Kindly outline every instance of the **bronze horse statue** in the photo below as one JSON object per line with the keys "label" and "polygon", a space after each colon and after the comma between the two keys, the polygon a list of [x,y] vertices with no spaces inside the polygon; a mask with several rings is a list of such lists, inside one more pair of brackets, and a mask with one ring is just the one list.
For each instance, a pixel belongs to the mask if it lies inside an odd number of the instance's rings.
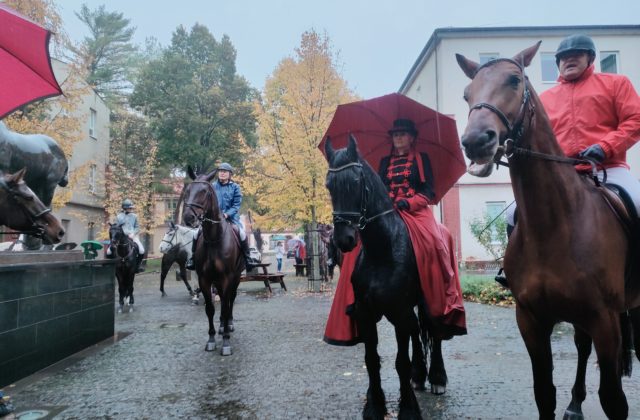
{"label": "bronze horse statue", "polygon": [[135,243],[124,231],[121,224],[114,223],[114,224],[109,223],[109,233],[111,253],[111,258],[117,259],[115,271],[118,283],[119,301],[118,313],[122,313],[125,303],[129,308],[129,312],[133,312],[134,298],[133,293],[134,289],[133,285],[138,265],[137,261],[139,253],[138,247]]}
{"label": "bronze horse statue", "polygon": [[[46,135],[38,134],[31,134],[27,135],[14,132],[8,129],[4,123],[0,121],[0,170],[13,173],[23,168],[27,169],[24,179],[29,188],[35,193],[46,207],[50,207],[52,202],[56,186],[66,187],[68,183],[68,163],[63,151],[55,141]],[[40,247],[40,242],[33,239],[33,234],[26,237],[25,245],[29,249],[36,249]]]}
{"label": "bronze horse statue", "polygon": [[45,244],[59,243],[66,233],[60,222],[42,202],[27,185],[24,180],[26,170],[24,168],[13,174],[0,172],[0,224],[15,230],[41,238]]}
{"label": "bronze horse statue", "polygon": [[586,365],[593,343],[597,355],[600,372],[599,398],[603,409],[609,418],[624,419],[628,414],[628,404],[622,388],[621,377],[624,371],[629,371],[631,359],[627,344],[632,339],[626,312],[632,310],[634,336],[640,338],[635,308],[640,305],[640,284],[637,271],[629,270],[625,273],[626,262],[638,259],[622,224],[603,198],[600,188],[591,180],[577,173],[573,166],[577,162],[564,156],[553,132],[541,102],[525,76],[525,69],[531,62],[539,47],[540,42],[518,53],[513,59],[501,58],[481,65],[457,54],[457,62],[472,82],[465,88],[464,97],[470,108],[467,126],[462,139],[462,144],[478,175],[488,175],[494,162],[503,155],[507,157],[513,190],[518,207],[518,222],[511,236],[504,259],[504,267],[516,304],[516,320],[532,362],[535,398],[541,419],[554,419],[556,406],[556,394],[552,376],[553,364],[550,338],[554,324],[563,321],[573,324],[578,355],[578,366],[571,401],[563,417],[571,419],[583,418],[581,407],[586,395],[585,380]]}
{"label": "bronze horse statue", "polygon": [[233,307],[240,281],[241,272],[245,267],[245,261],[240,249],[240,241],[233,224],[222,218],[215,191],[211,183],[216,174],[215,170],[207,174],[196,176],[193,170],[190,166],[187,173],[193,181],[185,186],[183,193],[183,221],[185,225],[192,227],[200,224],[203,232],[197,237],[194,259],[200,289],[205,301],[205,309],[209,324],[209,338],[205,348],[206,352],[216,350],[215,331],[213,322],[215,311],[213,300],[213,293],[214,287],[220,298],[220,332],[223,337],[221,352],[222,356],[231,355],[230,334],[234,329],[233,324]]}
{"label": "bronze horse statue", "polygon": [[[434,335],[428,319],[418,274],[418,269],[409,233],[405,224],[393,206],[382,180],[366,161],[359,156],[355,139],[351,135],[346,149],[333,150],[330,138],[325,142],[325,152],[329,165],[326,184],[331,196],[334,219],[334,241],[343,252],[353,251],[359,239],[362,245],[351,279],[355,297],[352,314],[356,321],[358,334],[365,347],[365,362],[369,378],[366,403],[363,409],[363,418],[384,419],[386,414],[386,403],[380,376],[380,357],[377,351],[378,338],[376,325],[384,315],[394,327],[398,349],[395,364],[400,383],[399,418],[421,418],[420,408],[413,389],[424,389],[427,378],[425,351],[431,346],[431,364],[428,375],[434,395],[445,393],[447,378],[441,350],[441,339]],[[412,358],[408,357],[410,341],[412,348]],[[418,317],[413,309],[418,306]]]}

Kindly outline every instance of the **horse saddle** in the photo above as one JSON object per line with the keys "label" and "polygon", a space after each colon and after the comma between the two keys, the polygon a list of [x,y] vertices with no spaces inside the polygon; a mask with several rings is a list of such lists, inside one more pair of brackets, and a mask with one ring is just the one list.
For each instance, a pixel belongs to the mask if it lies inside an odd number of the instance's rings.
{"label": "horse saddle", "polygon": [[620,221],[629,236],[634,237],[633,233],[638,230],[638,215],[635,208],[635,204],[626,190],[618,185],[608,183],[604,184],[605,188],[601,188],[605,200],[609,205],[616,216]]}
{"label": "horse saddle", "polygon": [[232,229],[233,235],[233,237],[238,247],[241,247],[240,233],[238,225],[234,224],[236,223],[229,222],[230,225]]}

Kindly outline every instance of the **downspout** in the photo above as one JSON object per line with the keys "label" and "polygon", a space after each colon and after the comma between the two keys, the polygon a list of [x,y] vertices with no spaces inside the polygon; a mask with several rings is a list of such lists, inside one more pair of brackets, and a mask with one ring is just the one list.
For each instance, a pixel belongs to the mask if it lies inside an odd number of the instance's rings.
{"label": "downspout", "polygon": [[[436,111],[440,113],[439,94],[439,63],[438,59],[439,55],[439,42],[437,42],[435,48],[434,54],[435,64],[435,89]],[[441,199],[439,206],[440,222],[444,224],[444,209],[443,211],[444,203]]]}

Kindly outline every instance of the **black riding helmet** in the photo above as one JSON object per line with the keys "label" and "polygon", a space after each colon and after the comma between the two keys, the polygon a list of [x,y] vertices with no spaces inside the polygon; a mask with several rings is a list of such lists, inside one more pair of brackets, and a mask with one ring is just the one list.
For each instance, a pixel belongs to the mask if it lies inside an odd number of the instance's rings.
{"label": "black riding helmet", "polygon": [[559,65],[560,57],[566,53],[573,51],[577,51],[588,52],[592,58],[596,55],[595,45],[593,41],[589,36],[580,34],[574,34],[576,35],[571,35],[562,40],[557,49],[555,54],[556,60],[556,64]]}

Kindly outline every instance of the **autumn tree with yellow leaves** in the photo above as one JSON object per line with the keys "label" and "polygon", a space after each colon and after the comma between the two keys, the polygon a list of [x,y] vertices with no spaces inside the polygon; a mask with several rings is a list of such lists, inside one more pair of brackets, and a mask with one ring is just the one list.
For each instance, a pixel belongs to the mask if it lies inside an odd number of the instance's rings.
{"label": "autumn tree with yellow leaves", "polygon": [[302,34],[300,46],[295,49],[295,55],[282,60],[266,82],[261,103],[257,105],[259,141],[246,164],[246,171],[241,181],[244,193],[252,196],[257,222],[261,227],[275,229],[294,227],[307,223],[329,221],[331,212],[329,197],[324,185],[327,163],[317,147],[334,114],[337,105],[358,99],[350,90],[338,71],[338,56],[332,49],[328,36],[311,30]]}

